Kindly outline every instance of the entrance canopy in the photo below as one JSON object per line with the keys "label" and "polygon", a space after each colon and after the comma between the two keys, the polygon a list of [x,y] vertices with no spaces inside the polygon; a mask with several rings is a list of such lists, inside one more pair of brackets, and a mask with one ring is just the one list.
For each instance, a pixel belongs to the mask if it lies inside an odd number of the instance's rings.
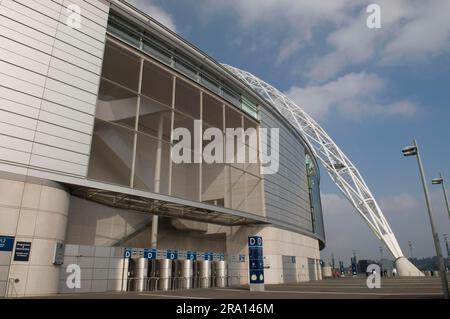
{"label": "entrance canopy", "polygon": [[155,194],[155,198],[144,197],[134,194],[123,193],[114,191],[87,187],[72,186],[71,194],[78,197],[112,207],[130,210],[139,211],[166,217],[177,218],[227,226],[250,225],[271,225],[265,217],[212,205],[183,199]]}

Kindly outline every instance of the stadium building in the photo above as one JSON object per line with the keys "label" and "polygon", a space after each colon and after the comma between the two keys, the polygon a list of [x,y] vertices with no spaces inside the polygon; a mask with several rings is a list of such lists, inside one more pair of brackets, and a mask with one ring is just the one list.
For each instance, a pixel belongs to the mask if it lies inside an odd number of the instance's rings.
{"label": "stadium building", "polygon": [[[325,241],[319,186],[320,178],[316,156],[297,129],[269,102],[225,67],[153,19],[124,1],[118,0],[0,0],[0,295],[16,296],[64,293],[207,287],[249,283],[247,237],[257,235],[263,238],[265,283],[286,283],[321,279],[319,260]],[[260,137],[256,145],[245,140],[247,153],[254,149],[260,154],[262,148],[278,152],[275,172],[267,173],[267,165],[260,160],[255,163],[174,163],[170,156],[175,143],[172,134],[176,128],[186,128],[196,139],[195,121],[201,121],[201,132],[211,127],[221,129],[225,141],[230,141],[225,128],[279,128],[279,139]],[[69,286],[78,266],[80,271],[79,285]]]}

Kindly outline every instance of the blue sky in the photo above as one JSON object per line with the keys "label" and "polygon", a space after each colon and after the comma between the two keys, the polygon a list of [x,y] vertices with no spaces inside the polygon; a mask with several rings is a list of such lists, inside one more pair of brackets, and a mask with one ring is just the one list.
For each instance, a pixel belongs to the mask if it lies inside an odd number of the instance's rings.
{"label": "blue sky", "polygon": [[[450,57],[450,18],[450,2],[445,0],[428,1],[406,0],[376,2],[381,8],[381,29],[368,29],[366,8],[370,1],[335,0],[331,1],[288,0],[132,0],[137,6],[165,24],[218,61],[249,71],[286,93],[318,121],[358,168],[381,206],[405,254],[409,256],[408,240],[413,241],[413,254],[417,257],[431,256],[435,253],[415,158],[402,158],[401,148],[416,138],[420,144],[428,180],[442,172],[450,178]],[[322,169],[322,198],[327,236],[327,248],[322,251],[322,258],[329,260],[332,251],[338,260],[349,261],[352,250],[356,250],[359,258],[378,258],[380,244],[352,207],[350,207]],[[441,189],[430,185],[432,201],[441,241],[444,233],[450,234],[450,224],[445,210]]]}

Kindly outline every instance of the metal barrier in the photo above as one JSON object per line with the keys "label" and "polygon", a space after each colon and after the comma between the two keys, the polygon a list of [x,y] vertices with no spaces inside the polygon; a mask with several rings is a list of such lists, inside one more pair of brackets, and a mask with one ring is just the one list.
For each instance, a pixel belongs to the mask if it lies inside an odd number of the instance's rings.
{"label": "metal barrier", "polygon": [[145,288],[146,291],[158,291],[158,283],[160,278],[158,277],[148,277],[147,280]]}
{"label": "metal barrier", "polygon": [[135,277],[130,277],[128,278],[127,279],[127,285],[126,289],[127,291],[131,291],[132,284],[133,282],[135,283],[141,278]]}
{"label": "metal barrier", "polygon": [[14,292],[16,297],[18,296],[18,293],[16,289],[15,288],[15,284],[20,282],[18,278],[8,278],[7,284],[6,287],[5,298],[11,297],[15,297],[14,296],[12,293]]}
{"label": "metal barrier", "polygon": [[186,277],[172,277],[171,284],[171,290],[182,290],[187,286],[187,282],[188,278]]}

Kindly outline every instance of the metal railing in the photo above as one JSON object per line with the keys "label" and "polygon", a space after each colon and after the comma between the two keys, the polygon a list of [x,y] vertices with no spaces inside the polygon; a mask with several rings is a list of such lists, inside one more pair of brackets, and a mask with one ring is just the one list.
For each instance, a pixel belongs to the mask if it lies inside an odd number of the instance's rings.
{"label": "metal railing", "polygon": [[[136,277],[131,277],[127,278],[127,291],[139,291],[139,286],[141,286],[142,291],[174,290],[181,290],[201,288],[223,288],[235,285],[240,285],[242,276],[240,275],[228,275],[226,276],[194,277],[184,277],[180,276],[176,277],[146,277],[142,278]],[[166,290],[162,285],[164,281],[168,281]]]}

